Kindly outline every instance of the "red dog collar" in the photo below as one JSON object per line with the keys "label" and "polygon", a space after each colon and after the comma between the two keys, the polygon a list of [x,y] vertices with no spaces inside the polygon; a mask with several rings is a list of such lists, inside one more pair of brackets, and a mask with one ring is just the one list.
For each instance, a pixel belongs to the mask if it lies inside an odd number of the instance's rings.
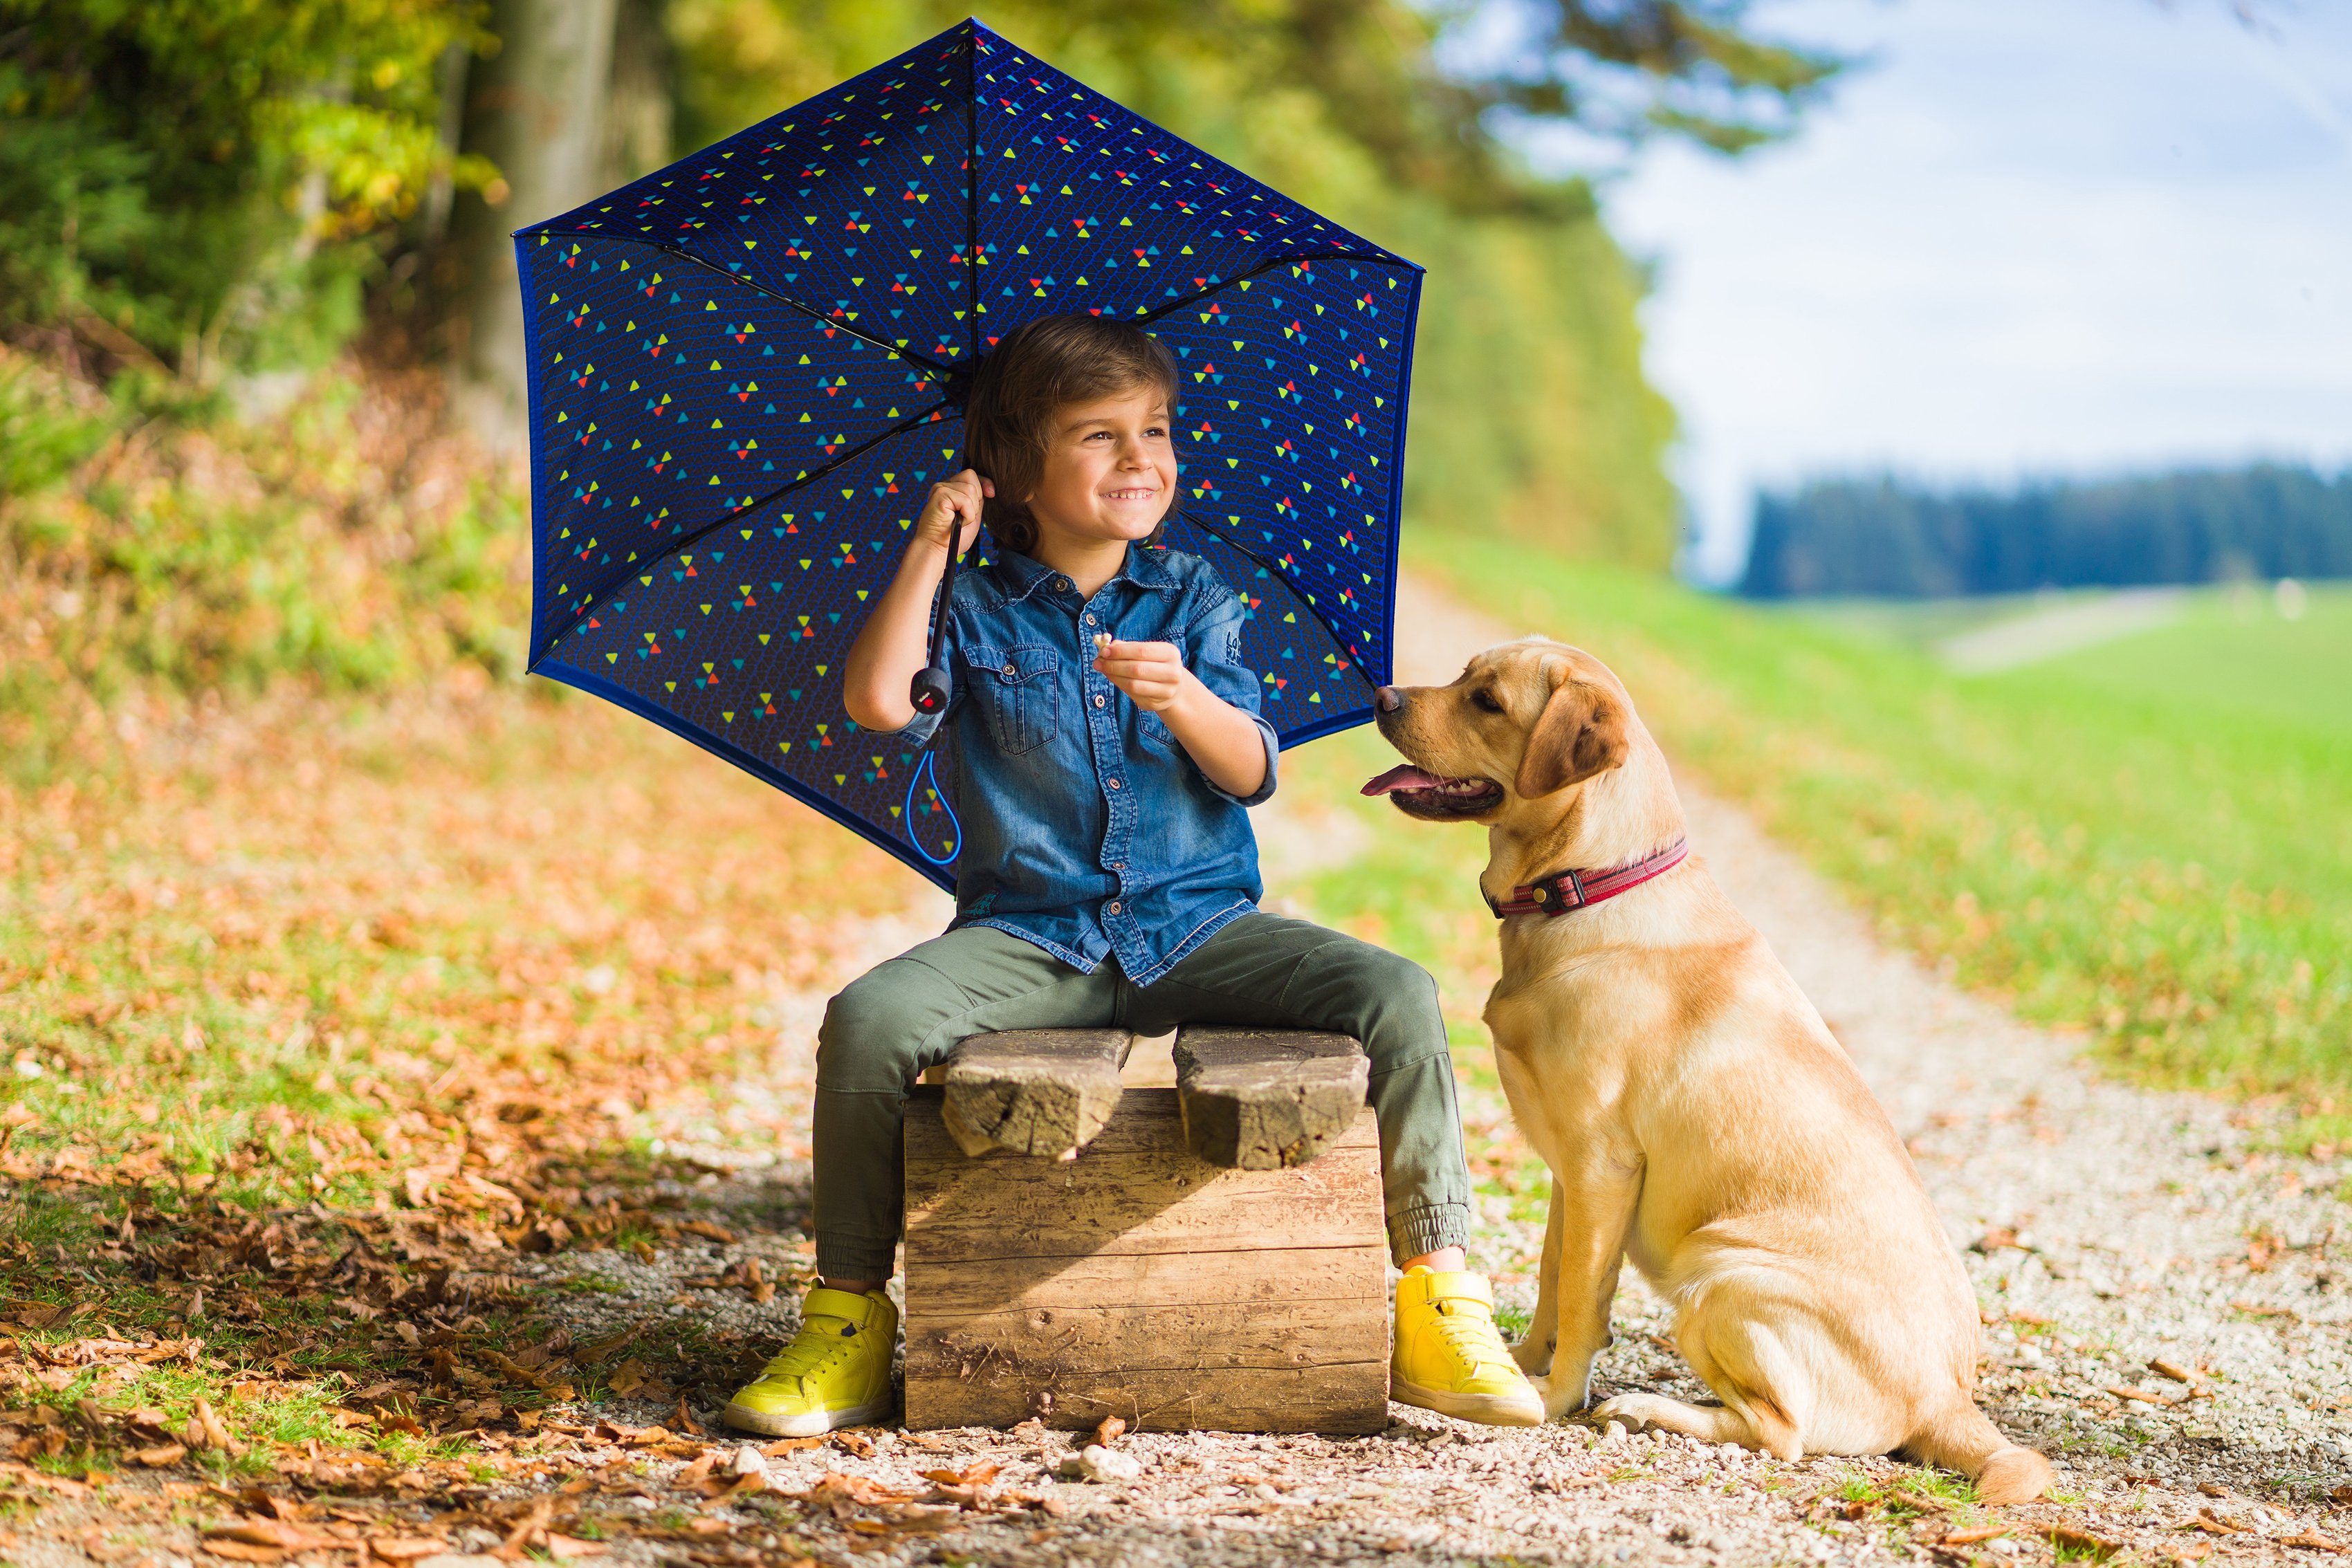
{"label": "red dog collar", "polygon": [[1509,898],[1499,902],[1482,894],[1497,918],[1524,914],[1562,915],[1610,899],[1670,870],[1685,859],[1689,850],[1685,839],[1680,839],[1640,861],[1601,871],[1567,870],[1514,888]]}

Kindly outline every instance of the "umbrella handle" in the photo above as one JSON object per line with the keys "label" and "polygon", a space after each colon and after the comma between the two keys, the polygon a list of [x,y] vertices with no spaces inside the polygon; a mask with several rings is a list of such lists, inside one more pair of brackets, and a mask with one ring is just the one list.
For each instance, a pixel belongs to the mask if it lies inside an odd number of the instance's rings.
{"label": "umbrella handle", "polygon": [[929,644],[929,664],[915,674],[910,685],[910,702],[919,714],[930,715],[943,711],[951,696],[950,679],[942,660],[950,613],[952,591],[959,560],[954,537],[960,520],[951,520],[950,547],[936,604]]}

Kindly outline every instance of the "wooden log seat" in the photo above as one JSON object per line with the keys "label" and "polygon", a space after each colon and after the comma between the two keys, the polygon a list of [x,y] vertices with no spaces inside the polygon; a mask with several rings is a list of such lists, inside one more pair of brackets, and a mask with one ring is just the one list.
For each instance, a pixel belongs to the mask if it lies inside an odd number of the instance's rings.
{"label": "wooden log seat", "polygon": [[938,1085],[915,1090],[906,1117],[906,1422],[915,1429],[1014,1424],[1034,1415],[1060,1428],[1087,1428],[1114,1415],[1136,1428],[1363,1434],[1386,1425],[1389,1327],[1380,1155],[1360,1047],[1342,1037],[1196,1028],[1178,1036],[1179,1088],[1117,1088],[1125,1040],[1099,1030],[1026,1030],[968,1040]]}
{"label": "wooden log seat", "polygon": [[1365,1104],[1370,1062],[1359,1041],[1343,1034],[1194,1027],[1179,1031],[1174,1050],[1180,1107],[1187,1143],[1194,1154],[1213,1165],[1253,1170],[1272,1170],[1305,1165],[1318,1157],[1355,1119]]}

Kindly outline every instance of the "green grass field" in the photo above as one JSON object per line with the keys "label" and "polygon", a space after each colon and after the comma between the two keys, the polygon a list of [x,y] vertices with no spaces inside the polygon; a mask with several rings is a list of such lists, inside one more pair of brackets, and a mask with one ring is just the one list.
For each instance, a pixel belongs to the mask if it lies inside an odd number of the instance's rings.
{"label": "green grass field", "polygon": [[[2287,623],[2267,611],[2242,619],[2224,594],[2199,600],[2175,624],[1997,675],[1954,676],[1912,637],[1875,625],[1719,601],[1653,578],[1537,557],[1519,548],[1426,530],[1408,535],[1410,559],[1511,625],[1542,628],[1611,662],[1677,763],[1755,810],[1765,826],[1858,898],[1886,935],[2036,1021],[2085,1031],[2102,1059],[2146,1082],[2291,1097],[2303,1139],[2344,1142],[2352,1130],[2352,592],[2315,591],[2305,617]],[[1379,909],[1409,930],[1418,865],[1387,889],[1325,887],[1334,904]]]}

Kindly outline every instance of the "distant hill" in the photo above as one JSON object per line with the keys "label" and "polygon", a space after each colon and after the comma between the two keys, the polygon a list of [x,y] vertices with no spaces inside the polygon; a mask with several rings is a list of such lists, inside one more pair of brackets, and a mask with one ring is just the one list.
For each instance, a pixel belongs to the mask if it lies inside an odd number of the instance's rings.
{"label": "distant hill", "polygon": [[1850,596],[1927,597],[2029,591],[2042,588],[2194,583],[2243,577],[2352,578],[2352,470],[2328,479],[2310,468],[2263,464],[2232,470],[2190,470],[2136,478],[2030,485],[2011,492],[1972,489],[1937,492],[1894,478],[1824,480],[1758,498],[1750,557],[1739,591],[1751,597]]}

